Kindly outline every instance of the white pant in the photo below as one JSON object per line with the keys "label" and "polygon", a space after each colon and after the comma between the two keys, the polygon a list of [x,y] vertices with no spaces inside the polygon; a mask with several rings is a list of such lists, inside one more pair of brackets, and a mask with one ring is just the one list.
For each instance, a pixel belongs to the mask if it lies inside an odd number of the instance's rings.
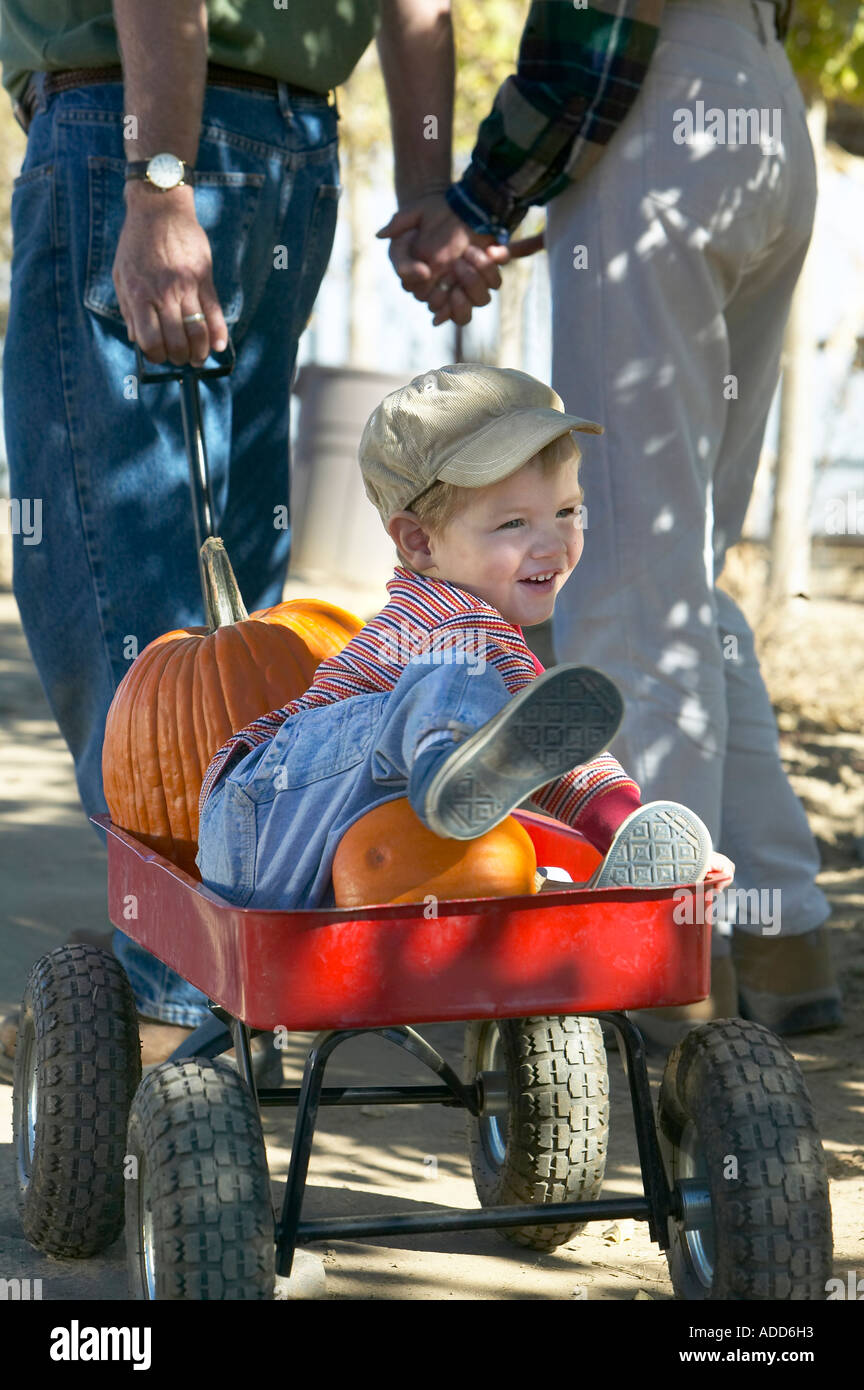
{"label": "white pant", "polygon": [[[740,609],[714,585],[728,547],[739,539],[778,373],[783,330],[812,229],[817,181],[803,100],[765,3],[668,0],[655,55],[637,101],[596,166],[549,205],[547,235],[553,311],[553,383],[567,410],[604,423],[605,436],[584,439],[583,479],[587,512],[584,556],[558,601],[552,627],[557,660],[595,665],[618,682],[626,699],[625,721],[611,749],[641,787],[643,800],[672,797],[702,816],[717,847],[737,862],[736,889],[780,890],[782,934],[808,932],[828,917],[828,903],[814,882],[820,860],[804,812],[781,767],[775,718],[756,660],[752,634]],[[738,133],[739,143],[678,143],[688,110],[698,124],[700,101],[705,127],[712,109],[758,108],[767,136],[780,134],[776,150]],[[760,923],[738,916],[742,929],[760,933]]]}

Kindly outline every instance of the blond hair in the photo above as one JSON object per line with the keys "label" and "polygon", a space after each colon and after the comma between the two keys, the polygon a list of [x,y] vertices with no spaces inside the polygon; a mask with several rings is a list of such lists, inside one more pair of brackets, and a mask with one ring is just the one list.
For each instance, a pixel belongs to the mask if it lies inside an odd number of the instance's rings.
{"label": "blond hair", "polygon": [[[416,516],[425,532],[438,536],[450,525],[470,498],[477,495],[479,489],[455,485],[439,479],[432,483],[407,509]],[[542,474],[548,475],[571,461],[581,462],[581,451],[570,431],[556,438],[546,445],[526,463],[539,462]],[[416,573],[413,567],[397,546],[400,564]]]}

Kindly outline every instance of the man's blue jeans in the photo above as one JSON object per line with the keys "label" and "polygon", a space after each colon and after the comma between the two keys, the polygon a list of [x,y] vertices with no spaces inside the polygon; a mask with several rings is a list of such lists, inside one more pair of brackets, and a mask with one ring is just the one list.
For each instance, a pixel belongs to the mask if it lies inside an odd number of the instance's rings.
{"label": "man's blue jeans", "polygon": [[439,762],[433,757],[420,782],[410,780],[416,744],[426,733],[438,730],[451,734],[441,742],[441,758],[448,756],[453,745],[487,722],[513,697],[495,668],[408,662],[391,692],[356,696],[291,716],[272,739],[251,751],[216,784],[202,811],[197,862],[205,883],[237,906],[290,909],[333,906],[332,865],[340,840],[355,820],[387,801],[407,795],[416,814],[423,820],[422,794]]}
{"label": "man's blue jeans", "polygon": [[[49,702],[74,759],[80,797],[87,815],[106,811],[100,767],[105,719],[114,692],[137,652],[164,631],[204,622],[177,382],[136,387],[136,357],[117,303],[111,272],[124,215],[123,84],[95,83],[40,98],[30,127],[25,160],[12,193],[13,265],[4,365],[5,428],[12,499],[28,499],[41,528],[14,535],[14,590],[31,652]],[[277,92],[206,87],[194,196],[197,215],[211,242],[215,288],[238,355],[232,375],[201,383],[202,413],[213,485],[216,529],[226,543],[248,610],[281,600],[291,536],[273,520],[289,502],[289,402],[299,336],[306,325],[333,246],[339,192],[337,108],[323,96],[298,94],[282,84]],[[191,1027],[208,1014],[203,995],[117,932],[114,950],[129,973],[141,1013]]]}

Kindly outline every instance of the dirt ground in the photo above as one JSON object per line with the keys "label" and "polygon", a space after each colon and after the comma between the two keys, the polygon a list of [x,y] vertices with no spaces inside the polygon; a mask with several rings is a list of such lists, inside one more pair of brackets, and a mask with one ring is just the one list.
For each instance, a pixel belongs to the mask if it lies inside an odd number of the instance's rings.
{"label": "dirt ground", "polygon": [[[837,1274],[864,1270],[864,736],[862,732],[864,560],[848,555],[821,570],[820,591],[779,632],[765,619],[760,649],[781,722],[783,759],[809,814],[824,859],[820,882],[833,905],[833,949],[845,996],[846,1023],[841,1030],[789,1040],[810,1087],[830,1169]],[[0,593],[0,736],[4,745],[0,802],[3,951],[0,960],[0,1013],[17,1006],[30,964],[77,927],[105,927],[105,853],[79,807],[70,759],[40,689],[9,593]],[[640,1223],[593,1223],[567,1247],[543,1256],[510,1245],[493,1232],[382,1238],[315,1246],[325,1266],[327,1297],[354,1300],[442,1300],[583,1299],[603,1301],[673,1298],[664,1259]],[[304,1215],[410,1212],[441,1206],[476,1207],[462,1114],[442,1107],[385,1108],[323,1109],[312,1160]],[[0,1276],[42,1278],[44,1299],[119,1300],[126,1298],[123,1240],[101,1258],[86,1262],[48,1260],[24,1242],[15,1212],[11,1128],[11,1087],[0,1085]],[[609,1053],[612,1100],[611,1141],[604,1196],[623,1196],[641,1189],[628,1096],[619,1056]],[[382,1039],[365,1037],[344,1046],[327,1084],[428,1080]],[[287,1170],[292,1126],[287,1112],[268,1111],[264,1122],[275,1185]],[[729,568],[728,585],[736,595],[754,590],[760,560],[751,553]],[[455,1024],[422,1030],[450,1061],[459,1061],[462,1029]],[[324,591],[315,591],[367,617],[380,606],[366,596]],[[306,1038],[296,1034],[286,1058],[286,1078],[299,1078]],[[651,1063],[652,1084],[659,1085],[662,1061]],[[298,582],[287,596],[306,591]]]}

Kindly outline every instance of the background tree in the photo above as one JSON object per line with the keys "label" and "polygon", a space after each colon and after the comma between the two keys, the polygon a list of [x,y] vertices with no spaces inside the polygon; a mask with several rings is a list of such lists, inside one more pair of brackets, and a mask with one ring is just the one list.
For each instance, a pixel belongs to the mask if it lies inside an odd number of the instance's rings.
{"label": "background tree", "polygon": [[817,99],[864,102],[864,6],[855,0],[795,0],[792,22],[786,44],[786,50],[808,105]]}

